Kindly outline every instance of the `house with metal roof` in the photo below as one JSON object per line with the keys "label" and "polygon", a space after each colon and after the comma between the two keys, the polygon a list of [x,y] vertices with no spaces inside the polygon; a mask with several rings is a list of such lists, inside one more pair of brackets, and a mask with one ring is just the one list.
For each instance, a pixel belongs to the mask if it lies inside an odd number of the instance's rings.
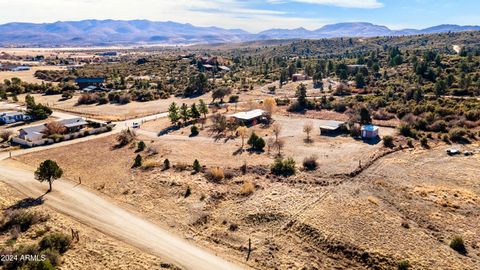
{"label": "house with metal roof", "polygon": [[[23,140],[28,141],[35,142],[43,139],[45,134],[44,134],[47,124],[43,124],[35,126],[26,127],[19,130],[19,138]],[[61,124],[67,129],[67,133],[77,132],[89,124],[84,119],[77,117],[79,118],[65,119],[57,122]]]}
{"label": "house with metal roof", "polygon": [[105,82],[105,79],[101,77],[80,77],[75,80],[75,81],[77,85],[78,85],[80,89],[84,89],[90,86],[102,87]]}
{"label": "house with metal roof", "polygon": [[260,109],[256,109],[248,111],[240,112],[226,116],[229,118],[236,120],[235,121],[243,123],[247,125],[254,125],[261,121],[262,121],[265,116],[265,111]]}
{"label": "house with metal roof", "polygon": [[12,111],[10,112],[6,112],[0,113],[0,123],[9,124],[22,121],[26,121],[31,120],[31,117],[28,115],[22,112],[16,112]]}
{"label": "house with metal roof", "polygon": [[341,130],[345,128],[346,123],[342,121],[329,120],[325,120],[321,122],[319,126],[320,130],[320,134],[331,134],[340,132]]}

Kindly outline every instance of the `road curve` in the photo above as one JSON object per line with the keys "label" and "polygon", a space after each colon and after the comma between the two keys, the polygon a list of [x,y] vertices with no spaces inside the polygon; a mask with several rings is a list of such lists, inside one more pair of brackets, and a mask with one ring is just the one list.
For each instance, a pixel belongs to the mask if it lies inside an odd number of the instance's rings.
{"label": "road curve", "polygon": [[[133,125],[133,123],[141,123],[168,116],[166,112],[153,115],[124,121],[117,122],[112,132],[86,137],[45,146],[0,153],[0,180],[15,188],[25,195],[34,198],[42,196],[46,205],[108,235],[165,259],[172,263],[185,269],[212,270],[218,269],[225,270],[245,269],[244,268],[221,258],[197,246],[120,207],[83,187],[62,179],[55,181],[52,193],[44,194],[48,186],[40,183],[34,179],[33,172],[18,168],[9,162],[2,161],[10,156],[15,156],[87,141],[114,134]],[[61,118],[72,118],[77,116],[63,113]]]}
{"label": "road curve", "polygon": [[[46,205],[56,210],[74,218],[87,225],[115,238],[166,259],[179,266],[188,269],[204,270],[225,269],[242,269],[241,267],[216,256],[178,237],[132,213],[102,198],[98,195],[80,186],[66,180],[58,180],[53,184],[54,191],[43,196]],[[48,187],[35,180],[32,172],[14,167],[4,162],[0,162],[0,179],[28,196],[35,198],[42,196]]]}

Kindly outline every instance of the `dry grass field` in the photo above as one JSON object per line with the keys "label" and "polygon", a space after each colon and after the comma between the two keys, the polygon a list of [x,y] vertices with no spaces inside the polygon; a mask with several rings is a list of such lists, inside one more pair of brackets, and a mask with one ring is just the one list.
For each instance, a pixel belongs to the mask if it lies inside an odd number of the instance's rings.
{"label": "dry grass field", "polygon": [[[60,269],[148,269],[162,269],[162,262],[159,258],[145,253],[137,249],[124,244],[95,230],[91,229],[68,217],[58,213],[43,205],[29,207],[26,211],[38,212],[50,217],[46,222],[35,225],[15,241],[17,245],[24,244],[30,244],[34,235],[41,231],[62,232],[70,235],[71,229],[78,230],[80,237],[80,241],[74,243],[72,247],[62,256],[62,263]],[[0,181],[0,207],[3,211],[16,204],[25,198],[18,192]],[[9,235],[0,236],[0,242],[4,243],[8,243]],[[167,264],[163,264],[167,268]]]}
{"label": "dry grass field", "polygon": [[[303,267],[322,269],[393,269],[399,260],[409,260],[412,269],[478,269],[480,262],[478,219],[480,192],[477,181],[479,157],[449,157],[444,153],[446,145],[430,150],[403,150],[380,159],[358,176],[353,178],[333,175],[332,172],[347,170],[340,160],[325,166],[320,160],[320,169],[314,173],[300,172],[291,178],[275,177],[250,162],[247,174],[241,174],[237,168],[243,161],[224,154],[224,148],[201,142],[205,150],[201,155],[201,164],[231,167],[233,178],[216,183],[206,180],[202,174],[192,174],[190,170],[178,171],[171,169],[164,171],[159,167],[132,169],[135,147],[114,149],[115,141],[113,136],[101,139],[19,157],[18,160],[34,166],[47,157],[57,160],[69,179],[76,181],[81,175],[83,184],[96,189],[121,202],[128,204],[144,213],[147,217],[182,235],[214,250],[240,260],[245,259],[248,240],[250,238],[254,249],[249,263],[252,267],[264,269],[299,269]],[[198,143],[160,142],[146,143],[159,151],[151,157],[144,153],[145,162],[155,160],[152,166],[169,157],[173,166],[192,161]],[[468,255],[460,255],[448,246],[451,238],[460,234],[466,242]],[[188,146],[190,156],[176,152]],[[253,183],[246,193],[245,183]],[[185,198],[185,192],[189,188],[192,194]],[[478,149],[479,145],[471,145],[472,150]]]}
{"label": "dry grass field", "polygon": [[[478,217],[480,193],[477,181],[479,156],[465,157],[450,157],[445,154],[446,146],[437,146],[430,150],[410,149],[391,154],[378,160],[356,177],[335,174],[349,172],[357,168],[359,158],[365,163],[375,154],[383,151],[380,145],[371,146],[346,137],[324,138],[317,136],[313,145],[304,145],[300,119],[277,117],[286,129],[284,135],[291,146],[285,148],[285,154],[294,156],[298,163],[308,151],[318,153],[320,168],[314,172],[299,171],[296,175],[288,178],[272,176],[267,172],[273,158],[265,153],[232,155],[240,145],[240,141],[214,141],[204,132],[192,139],[183,130],[151,140],[138,132],[150,149],[140,153],[144,158],[144,168],[132,168],[134,158],[137,154],[135,145],[115,149],[116,140],[112,136],[68,146],[21,156],[15,159],[34,167],[47,158],[57,160],[69,179],[76,182],[80,176],[82,183],[138,210],[150,219],[167,228],[233,259],[244,260],[249,238],[252,242],[253,251],[248,264],[255,268],[266,269],[333,269],[393,269],[400,260],[408,260],[412,269],[477,269],[480,264]],[[200,173],[194,175],[188,167],[196,157],[208,169],[215,166],[226,167],[229,178],[218,182],[209,181]],[[468,253],[462,256],[449,247],[450,240],[457,235],[463,236]],[[163,170],[161,166],[166,157],[175,168]],[[247,160],[247,173],[243,175],[238,168]],[[479,144],[473,144],[467,148],[478,152]],[[383,133],[387,134],[392,131],[386,128]],[[149,128],[156,128],[152,121]]]}

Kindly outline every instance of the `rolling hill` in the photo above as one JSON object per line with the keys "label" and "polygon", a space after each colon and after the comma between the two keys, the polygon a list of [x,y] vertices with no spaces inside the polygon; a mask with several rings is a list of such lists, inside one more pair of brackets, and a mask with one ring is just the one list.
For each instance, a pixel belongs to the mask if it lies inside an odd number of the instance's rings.
{"label": "rolling hill", "polygon": [[70,21],[38,24],[32,23],[11,23],[0,25],[0,46],[44,46],[48,47],[67,46],[93,46],[147,44],[162,44],[171,45],[217,43],[230,43],[259,40],[274,39],[314,39],[340,37],[360,37],[393,36],[425,34],[448,32],[456,32],[474,30],[480,30],[480,26],[441,25],[419,30],[414,29],[392,30],[387,27],[364,22],[331,24],[315,30],[308,30],[304,28],[290,29],[271,29],[255,34],[239,29],[225,29],[217,27],[200,27],[192,25],[173,22],[156,22],[145,20],[84,20],[82,21]]}

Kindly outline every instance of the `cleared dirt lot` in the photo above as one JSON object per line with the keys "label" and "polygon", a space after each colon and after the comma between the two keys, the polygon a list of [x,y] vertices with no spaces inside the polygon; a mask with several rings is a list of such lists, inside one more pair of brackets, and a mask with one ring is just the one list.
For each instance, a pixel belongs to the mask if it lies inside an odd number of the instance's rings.
{"label": "cleared dirt lot", "polygon": [[[285,157],[293,157],[299,165],[304,158],[314,155],[319,158],[320,170],[328,174],[347,173],[356,169],[359,164],[366,164],[382,147],[381,143],[371,145],[367,142],[356,140],[346,135],[341,135],[333,137],[327,136],[320,136],[319,125],[325,120],[301,118],[297,116],[284,116],[278,115],[274,117],[275,121],[283,127],[279,138],[285,141],[285,148],[281,151]],[[236,153],[241,147],[241,138],[232,139],[224,138],[215,140],[212,133],[207,129],[211,122],[207,122],[204,130],[201,130],[199,136],[190,138],[190,127],[182,128],[165,136],[161,136],[155,139],[160,147],[167,150],[168,156],[170,160],[189,162],[196,158],[204,164],[212,166],[222,166],[239,167],[245,162],[250,165],[267,165],[271,164],[276,154],[276,150],[271,149],[270,153],[259,154],[250,152]],[[142,130],[147,130],[153,136],[170,125],[168,119],[165,118],[142,124]],[[264,127],[258,125],[249,129],[266,140],[273,137],[272,126]],[[304,141],[306,136],[302,128],[306,122],[312,123],[314,128],[311,135],[312,141],[308,143]],[[391,128],[381,128],[380,136],[391,135],[396,131]],[[218,150],[212,152],[212,148]]]}

